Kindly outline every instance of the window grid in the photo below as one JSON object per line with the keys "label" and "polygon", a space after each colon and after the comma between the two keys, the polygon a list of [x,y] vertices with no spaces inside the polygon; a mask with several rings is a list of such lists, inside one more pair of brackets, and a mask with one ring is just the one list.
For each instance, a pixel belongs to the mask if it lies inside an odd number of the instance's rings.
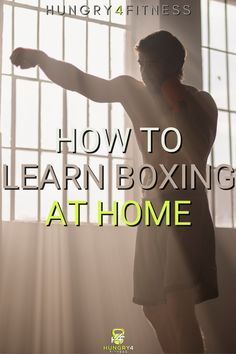
{"label": "window grid", "polygon": [[[12,105],[11,120],[11,137],[10,146],[6,146],[2,145],[3,150],[11,152],[10,166],[11,170],[11,183],[15,184],[16,174],[16,151],[28,151],[37,153],[38,159],[38,176],[41,177],[41,168],[42,154],[49,152],[53,153],[56,151],[46,148],[42,148],[41,143],[41,127],[42,87],[43,84],[50,83],[50,81],[40,76],[40,69],[36,68],[36,77],[29,77],[23,74],[21,75],[16,74],[12,65],[10,73],[5,73],[1,70],[2,77],[8,77],[12,79],[11,90]],[[38,144],[37,148],[25,147],[16,146],[16,84],[17,80],[27,80],[27,82],[38,82]],[[93,18],[74,15],[69,15],[65,14],[62,18],[62,60],[65,60],[65,22],[66,18],[73,18],[85,22],[86,26],[86,56],[85,71],[88,71],[88,30],[89,23],[105,24],[108,28],[108,50],[109,54],[108,63],[109,78],[111,78],[111,28],[118,28],[126,30],[126,36],[129,29],[129,25],[112,22],[111,13],[108,21]],[[37,11],[37,49],[40,49],[40,14],[47,11],[40,6],[40,0],[38,0],[38,6],[34,6],[26,4],[18,3],[14,0],[4,0],[2,4],[2,13],[5,6],[10,6],[12,10],[12,46],[11,51],[15,46],[15,39],[14,37],[15,31],[14,27],[15,23],[15,9],[20,8],[30,10]],[[111,181],[112,175],[112,163],[121,159],[120,156],[115,156],[112,154],[104,155],[97,153],[92,156],[97,159],[104,158],[108,160],[109,170],[108,168],[109,184],[108,207],[111,207],[112,185]],[[65,136],[68,132],[67,115],[67,95],[66,90],[63,90],[63,104],[62,127]],[[13,189],[10,193],[10,220],[16,220],[15,213],[16,201],[15,192]],[[41,193],[39,189],[37,192],[37,221],[42,220],[41,209]],[[67,191],[61,190],[63,210],[67,216]],[[64,146],[62,154],[62,164],[65,165],[68,160],[69,149]],[[111,118],[112,104],[108,104],[108,124],[107,128],[111,131]],[[86,158],[86,163],[90,163],[91,157],[79,151],[75,156],[82,156]],[[87,116],[87,126],[89,126],[89,114],[90,104],[88,99],[86,100]],[[91,221],[89,208],[86,208],[87,212],[86,219],[86,223]],[[126,162],[133,160],[127,156],[122,158]],[[90,191],[87,189],[87,200],[90,201]],[[107,220],[111,223],[111,217]],[[112,0],[109,0],[110,5]],[[59,16],[55,14],[52,16]],[[88,6],[88,0],[86,2]]]}
{"label": "window grid", "polygon": [[[207,65],[206,87],[203,88],[207,90],[213,95],[214,87],[212,87],[212,75],[211,71],[212,67],[212,57],[213,53],[221,53],[225,55],[226,60],[225,64],[226,78],[226,108],[223,107],[216,101],[219,113],[219,116],[227,113],[228,127],[229,156],[230,165],[233,166],[233,155],[232,126],[231,122],[232,120],[232,115],[235,114],[235,110],[231,108],[232,103],[230,100],[230,86],[229,79],[230,75],[229,66],[229,57],[230,55],[236,58],[236,52],[229,49],[228,39],[229,35],[228,18],[228,14],[229,8],[226,6],[233,5],[231,1],[223,0],[217,2],[223,4],[224,10],[224,19],[225,41],[225,49],[217,48],[211,44],[212,33],[211,32],[211,5],[217,1],[213,0],[201,0],[202,14],[202,22],[204,22],[204,9],[207,13],[205,27],[202,24],[202,52],[207,53],[207,62],[203,63],[203,67]],[[217,191],[214,183],[211,193],[211,209],[215,225],[221,227],[235,227],[234,211],[236,207],[235,198],[233,188],[230,192],[230,205],[226,206],[224,202],[221,201],[221,206],[217,204],[216,195]],[[222,207],[228,215],[228,221],[217,219],[217,213],[216,206],[222,213]],[[216,167],[215,157],[216,143],[214,144],[210,157],[210,162],[212,166]],[[207,40],[204,44],[204,40],[207,36]],[[222,142],[222,149],[224,149],[223,142]],[[220,76],[218,80],[221,80]]]}

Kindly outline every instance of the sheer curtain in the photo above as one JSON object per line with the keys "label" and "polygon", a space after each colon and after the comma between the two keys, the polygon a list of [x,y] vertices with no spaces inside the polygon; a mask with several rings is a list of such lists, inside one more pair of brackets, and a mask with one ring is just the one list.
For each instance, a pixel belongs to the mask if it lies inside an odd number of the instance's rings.
{"label": "sheer curtain", "polygon": [[132,293],[132,268],[135,230],[115,229],[111,227],[99,228],[94,226],[70,227],[66,228],[57,225],[47,228],[41,223],[4,222],[1,237],[0,282],[0,351],[6,353],[97,353],[102,352],[103,345],[110,345],[110,333],[113,328],[123,326],[128,333],[128,342],[140,345],[139,341],[136,337],[136,332],[141,330],[133,324],[141,317],[136,307],[130,304]]}

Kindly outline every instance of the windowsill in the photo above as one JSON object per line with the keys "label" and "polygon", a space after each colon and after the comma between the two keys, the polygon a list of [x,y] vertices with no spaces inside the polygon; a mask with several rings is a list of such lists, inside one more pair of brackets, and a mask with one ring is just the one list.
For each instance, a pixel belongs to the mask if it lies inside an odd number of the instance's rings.
{"label": "windowsill", "polygon": [[[134,226],[121,225],[115,226],[111,224],[104,224],[103,226],[99,226],[98,224],[93,222],[87,223],[88,222],[83,222],[78,226],[77,226],[72,222],[68,222],[67,226],[62,225],[58,223],[55,223],[50,226],[46,226],[44,222],[45,221],[38,221],[28,220],[30,221],[24,220],[15,220],[11,221],[3,220],[2,223],[7,224],[26,224],[35,225],[40,224],[38,225],[43,225],[48,229],[51,227],[56,226],[60,226],[66,229],[67,227],[72,228],[70,227],[80,228],[84,228],[89,227],[102,229],[103,228],[111,228],[117,229],[121,227],[130,229],[134,229],[138,226]],[[219,226],[214,226],[215,230],[219,231],[222,230],[236,230],[236,227],[226,226],[225,227]]]}
{"label": "windowsill", "polygon": [[56,226],[60,226],[66,229],[68,227],[82,228],[86,227],[101,228],[108,227],[112,227],[116,229],[121,227],[124,228],[133,228],[135,227],[130,227],[126,225],[121,225],[115,226],[111,224],[105,224],[102,226],[100,226],[96,223],[92,223],[83,222],[78,226],[77,227],[74,223],[70,222],[65,226],[58,223],[55,223],[50,226],[46,226],[44,222],[42,221],[22,220],[4,221],[3,219],[2,223],[9,224],[28,224],[37,225],[35,224],[43,225],[48,229],[51,227]]}

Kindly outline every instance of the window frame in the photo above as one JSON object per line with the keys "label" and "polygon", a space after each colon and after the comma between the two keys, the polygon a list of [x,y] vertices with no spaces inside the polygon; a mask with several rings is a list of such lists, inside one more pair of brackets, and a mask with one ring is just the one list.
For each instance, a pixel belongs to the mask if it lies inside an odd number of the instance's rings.
{"label": "window frame", "polygon": [[[201,0],[201,29],[202,41],[201,45],[202,57],[202,68],[204,64],[204,57],[203,52],[207,52],[207,80],[206,87],[202,87],[211,93],[212,91],[212,87],[211,82],[212,78],[211,73],[211,56],[213,52],[221,53],[225,54],[226,66],[226,80],[227,108],[224,108],[217,106],[219,114],[219,120],[220,118],[220,114],[228,114],[228,127],[229,155],[229,163],[233,168],[233,153],[232,149],[233,145],[232,136],[232,115],[236,114],[236,110],[231,109],[230,102],[230,94],[229,71],[229,56],[232,55],[236,56],[236,49],[234,53],[229,50],[228,41],[229,34],[228,31],[228,14],[227,5],[232,5],[236,6],[235,3],[228,0],[216,0],[222,3],[224,7],[225,43],[225,49],[214,48],[211,44],[211,35],[210,12],[210,5],[211,1],[217,1],[215,0]],[[236,220],[234,216],[234,212],[236,209],[236,202],[234,193],[234,187],[230,191],[230,208],[231,208],[228,225],[223,225],[217,222],[217,202],[216,198],[217,188],[213,182],[213,187],[209,194],[211,202],[211,209],[214,222],[215,226],[220,228],[224,227],[231,228],[236,228]],[[207,13],[207,24],[205,24],[207,29],[206,38],[207,36],[207,42],[205,45],[203,42],[203,12],[202,7],[204,2],[206,3]],[[215,158],[216,141],[209,157],[209,161],[212,166],[216,167]]]}
{"label": "window frame", "polygon": [[[10,180],[14,185],[16,173],[16,151],[32,151],[37,153],[38,157],[38,174],[41,175],[41,161],[42,153],[55,153],[55,151],[50,149],[41,148],[41,124],[40,126],[42,84],[51,82],[48,80],[40,77],[40,69],[37,67],[37,74],[35,78],[16,75],[12,67],[11,74],[2,73],[2,54],[3,14],[4,4],[12,7],[12,51],[14,47],[14,12],[16,7],[26,9],[37,11],[37,50],[40,46],[39,32],[40,20],[40,13],[47,11],[40,6],[40,0],[38,0],[38,6],[18,3],[14,0],[3,0],[0,5],[0,15],[2,20],[0,30],[0,49],[1,54],[0,63],[0,90],[2,87],[2,76],[9,77],[12,79],[12,102],[11,125],[11,141],[10,146],[1,146],[1,151],[5,149],[10,151],[12,155],[10,160],[11,172]],[[38,148],[16,147],[16,83],[17,79],[38,82],[38,99],[39,103],[38,114]],[[62,47],[62,60],[65,60],[65,19],[69,17],[84,21],[86,25],[86,66],[85,71],[88,71],[88,27],[89,23],[96,23],[108,26],[108,53],[109,51],[108,64],[109,78],[111,78],[111,28],[120,28],[125,30],[126,38],[126,44],[125,51],[131,50],[130,46],[130,24],[128,20],[125,24],[116,23],[111,21],[111,13],[108,21],[83,16],[66,14],[62,18],[62,36],[63,40]],[[103,155],[96,154],[91,157],[98,158],[106,158],[108,162],[108,176],[109,180],[108,201],[108,207],[112,208],[112,165],[114,161],[122,159],[126,162],[133,162],[132,157],[128,156],[123,157],[119,156],[114,156],[113,154]],[[40,190],[37,191],[37,219],[22,220],[15,217],[15,206],[16,202],[15,195],[15,190],[8,191],[10,195],[10,217],[8,221],[42,222],[41,211],[41,201]],[[63,116],[62,129],[67,135],[71,135],[67,128],[67,91],[63,89]],[[62,190],[62,207],[67,217],[67,190]],[[108,102],[108,124],[107,128],[111,131],[111,126],[112,104]],[[67,163],[68,153],[68,149],[64,146],[62,154],[62,166]],[[90,219],[90,210],[88,207],[86,220],[81,224],[96,223]],[[86,100],[87,110],[87,126],[89,126],[89,99]],[[128,61],[129,55],[125,55],[125,68],[131,66]],[[85,156],[88,164],[90,156],[83,153],[77,153],[74,155]],[[127,117],[124,112],[124,120],[125,128],[130,125],[127,122]],[[87,200],[90,201],[90,192],[88,189],[87,194]],[[112,220],[110,216],[107,223],[110,224]],[[3,194],[1,189],[0,197]],[[1,90],[0,92],[0,100],[1,98]],[[88,5],[88,0],[85,1]]]}

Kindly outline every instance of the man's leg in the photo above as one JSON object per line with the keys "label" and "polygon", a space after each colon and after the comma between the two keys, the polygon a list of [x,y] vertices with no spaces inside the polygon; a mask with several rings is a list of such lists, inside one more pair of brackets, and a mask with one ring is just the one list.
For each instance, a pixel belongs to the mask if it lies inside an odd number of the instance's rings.
{"label": "man's leg", "polygon": [[167,305],[163,304],[164,305],[150,306],[143,306],[143,310],[145,315],[147,318],[151,323],[154,329],[159,340],[161,346],[165,354],[166,353],[176,353],[177,351],[176,345],[177,345],[175,337],[174,329],[172,328],[172,324],[171,319],[170,319],[168,310]]}
{"label": "man's leg", "polygon": [[189,289],[191,290],[187,290],[170,293],[167,296],[167,306],[170,318],[172,322],[176,337],[178,345],[178,350],[175,352],[182,353],[203,353],[204,349],[203,340],[198,322],[196,317],[195,310],[195,299],[194,301],[195,294],[194,289]]}

